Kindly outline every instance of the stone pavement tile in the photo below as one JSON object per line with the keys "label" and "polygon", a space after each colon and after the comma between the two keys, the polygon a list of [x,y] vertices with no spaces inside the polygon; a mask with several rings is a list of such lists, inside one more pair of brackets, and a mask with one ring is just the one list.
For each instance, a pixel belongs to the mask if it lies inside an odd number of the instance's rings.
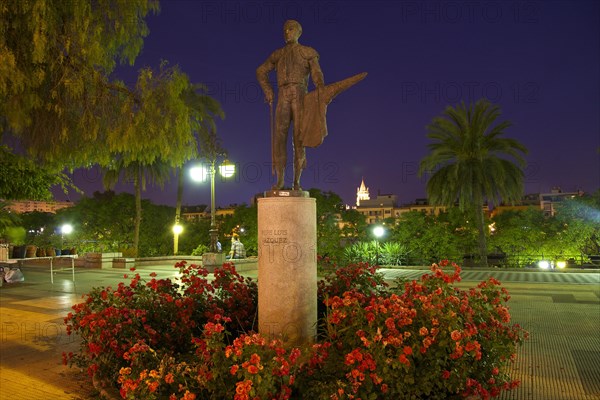
{"label": "stone pavement tile", "polygon": [[[597,304],[583,303],[574,300],[568,303],[555,301],[556,293],[565,286],[529,295],[521,295],[509,290],[513,294],[509,304],[513,322],[518,323],[530,332],[530,337],[519,350],[518,358],[511,371],[512,376],[521,381],[521,386],[514,390],[503,395],[500,399],[537,400],[600,400],[600,352],[600,309]],[[594,287],[570,286],[574,299],[587,298]]]}
{"label": "stone pavement tile", "polygon": [[83,372],[75,368],[69,368],[61,364],[61,357],[62,351],[51,351],[47,353],[41,353],[37,356],[23,351],[18,358],[10,359],[2,358],[0,368],[0,400],[14,400],[18,399],[37,400],[47,400],[60,399],[81,400],[94,398],[96,392],[91,384],[88,376]]}
{"label": "stone pavement tile", "polygon": [[[26,294],[19,295],[17,287],[8,291],[2,292],[0,299],[0,400],[30,399],[34,400],[71,399],[91,399],[94,392],[88,377],[76,368],[68,368],[62,364],[62,352],[77,351],[78,345],[77,339],[67,335],[62,321],[66,313],[67,305],[76,298],[71,295],[42,297],[38,299],[28,299]],[[20,290],[28,290],[22,286]]]}

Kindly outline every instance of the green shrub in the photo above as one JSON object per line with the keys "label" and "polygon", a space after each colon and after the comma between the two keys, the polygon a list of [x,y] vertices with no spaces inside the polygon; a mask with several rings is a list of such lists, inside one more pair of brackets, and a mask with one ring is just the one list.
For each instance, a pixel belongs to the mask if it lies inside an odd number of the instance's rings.
{"label": "green shrub", "polygon": [[200,244],[192,251],[191,255],[194,256],[200,256],[205,253],[209,252],[209,250],[210,250],[208,246],[203,244]]}

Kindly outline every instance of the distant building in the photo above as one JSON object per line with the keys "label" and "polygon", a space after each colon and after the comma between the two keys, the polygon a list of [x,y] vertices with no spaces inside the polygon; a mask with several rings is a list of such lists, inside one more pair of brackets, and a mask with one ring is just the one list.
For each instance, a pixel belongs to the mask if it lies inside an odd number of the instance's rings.
{"label": "distant building", "polygon": [[[210,208],[205,205],[201,205],[197,206],[186,206],[182,207],[182,219],[186,221],[198,221],[202,219],[210,218]],[[230,216],[234,214],[236,207],[232,205],[232,206],[224,208],[215,208],[215,218],[222,218]]]}
{"label": "distant building", "polygon": [[584,195],[584,191],[570,192],[564,192],[558,187],[553,187],[550,193],[535,193],[526,195],[518,202],[512,205],[502,204],[494,208],[491,213],[491,217],[493,217],[509,210],[525,210],[532,208],[541,209],[545,216],[554,216],[556,213],[558,204],[568,199],[579,197]]}
{"label": "distant building", "polygon": [[554,216],[556,212],[556,205],[567,199],[571,199],[585,195],[583,191],[571,192],[564,192],[558,187],[554,187],[550,193],[539,193],[539,203],[540,207],[543,211],[545,216]]}
{"label": "distant building", "polygon": [[369,189],[365,186],[364,179],[364,177],[361,182],[361,184],[359,188],[357,188],[357,196],[356,205],[358,208],[361,204],[361,201],[370,200]]}
{"label": "distant building", "polygon": [[25,200],[23,201],[9,201],[8,204],[7,209],[15,213],[20,214],[31,212],[55,213],[59,210],[64,208],[68,208],[74,206],[74,203],[67,201],[59,202],[61,201],[39,201]]}
{"label": "distant building", "polygon": [[372,224],[385,219],[388,218],[394,217],[393,211],[397,206],[397,195],[380,195],[379,193],[375,199],[370,198],[369,190],[366,186],[362,178],[361,184],[357,189],[357,195],[356,206],[352,207],[360,213],[365,216],[367,223]]}
{"label": "distant building", "polygon": [[527,194],[523,196],[521,200],[512,204],[505,204],[503,203],[499,205],[494,207],[490,214],[492,218],[506,211],[522,211],[526,210],[530,208],[540,209],[540,196],[539,192],[534,194]]}
{"label": "distant building", "polygon": [[446,210],[446,207],[440,206],[433,206],[429,204],[428,199],[424,198],[417,198],[414,203],[406,204],[402,206],[399,214],[412,211],[418,211],[430,215],[438,215]]}
{"label": "distant building", "polygon": [[200,205],[196,206],[183,206],[181,210],[181,216],[184,221],[198,221],[207,217],[210,217],[210,210],[207,205]]}
{"label": "distant building", "polygon": [[437,215],[441,212],[445,211],[447,207],[433,206],[429,205],[427,199],[416,199],[414,203],[399,205],[397,195],[391,194],[378,194],[376,198],[372,199],[370,197],[369,190],[366,186],[363,177],[360,187],[357,188],[357,205],[351,208],[356,210],[364,216],[367,223],[374,224],[382,221],[388,218],[397,218],[404,213],[412,211],[417,211],[432,215]]}

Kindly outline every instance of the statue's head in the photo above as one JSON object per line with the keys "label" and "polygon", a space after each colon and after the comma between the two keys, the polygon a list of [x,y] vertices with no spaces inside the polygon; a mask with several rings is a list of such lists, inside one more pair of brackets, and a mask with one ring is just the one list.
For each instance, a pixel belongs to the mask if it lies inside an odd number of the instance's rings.
{"label": "statue's head", "polygon": [[286,43],[297,42],[302,33],[302,28],[299,22],[292,20],[287,20],[284,24],[284,39]]}

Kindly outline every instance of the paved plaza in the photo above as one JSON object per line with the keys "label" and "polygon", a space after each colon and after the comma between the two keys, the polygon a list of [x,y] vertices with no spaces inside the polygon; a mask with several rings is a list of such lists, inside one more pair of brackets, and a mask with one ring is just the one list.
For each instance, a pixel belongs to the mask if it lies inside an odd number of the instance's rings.
{"label": "paved plaza", "polygon": [[[463,270],[461,287],[470,287],[492,275],[500,280],[512,296],[509,304],[513,321],[520,324],[530,332],[530,339],[520,348],[518,361],[514,365],[513,376],[522,382],[520,387],[503,395],[502,399],[521,400],[600,400],[600,270],[590,270],[571,272],[549,271]],[[54,272],[52,284],[49,269],[43,266],[24,266],[25,282],[6,284],[0,288],[0,400],[96,399],[98,396],[85,373],[62,365],[62,352],[77,351],[77,340],[66,335],[63,318],[91,287],[116,285],[129,270],[76,268],[74,283],[70,269]],[[424,269],[381,269],[388,279],[398,277],[417,278],[424,273]],[[144,267],[137,270],[144,278],[152,272],[156,272],[159,278],[176,276],[175,267]],[[243,273],[256,278],[256,273]]]}

